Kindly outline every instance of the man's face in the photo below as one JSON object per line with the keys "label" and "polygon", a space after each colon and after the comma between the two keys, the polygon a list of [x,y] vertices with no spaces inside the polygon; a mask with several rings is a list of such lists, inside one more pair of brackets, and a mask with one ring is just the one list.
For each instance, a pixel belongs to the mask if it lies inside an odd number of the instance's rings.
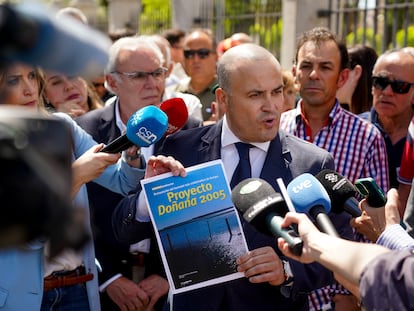
{"label": "man's face", "polygon": [[217,98],[224,109],[229,126],[236,136],[242,140],[248,142],[264,142],[272,140],[276,136],[279,126],[280,116],[283,105],[283,82],[281,73],[274,62],[270,60],[263,60],[259,61],[245,61],[233,72],[231,72],[231,91],[228,93],[221,89],[216,90]]}
{"label": "man's face", "polygon": [[216,68],[217,56],[216,52],[213,48],[211,40],[207,35],[201,32],[195,32],[185,39],[184,44],[184,67],[186,72],[192,79],[197,80],[211,80],[215,77],[216,73]]}
{"label": "man's face", "polygon": [[304,44],[299,50],[298,54],[297,65],[295,69],[301,97],[306,105],[314,106],[333,105],[335,101],[336,91],[347,79],[347,69],[341,72],[340,67],[340,52],[334,41],[326,41],[319,44],[309,41]]}
{"label": "man's face", "polygon": [[175,63],[179,63],[183,64],[184,58],[183,49],[184,37],[183,36],[178,42],[171,46],[171,60],[175,62]]}
{"label": "man's face", "polygon": [[[119,98],[120,105],[129,107],[130,109],[137,110],[149,105],[158,105],[161,101],[165,86],[165,74],[154,74],[162,70],[162,66],[159,60],[151,49],[141,48],[138,50],[121,50],[119,54],[116,73],[110,75],[106,78],[112,89]],[[117,79],[112,76],[117,74]],[[146,73],[154,73],[152,74],[144,74]]]}
{"label": "man's face", "polygon": [[404,117],[404,115],[412,115],[414,102],[414,86],[407,86],[408,91],[402,94],[393,90],[389,82],[402,81],[414,83],[414,59],[412,56],[405,53],[397,52],[379,58],[373,70],[373,76],[378,78],[376,83],[372,86],[373,102],[374,108],[380,117],[389,118]]}

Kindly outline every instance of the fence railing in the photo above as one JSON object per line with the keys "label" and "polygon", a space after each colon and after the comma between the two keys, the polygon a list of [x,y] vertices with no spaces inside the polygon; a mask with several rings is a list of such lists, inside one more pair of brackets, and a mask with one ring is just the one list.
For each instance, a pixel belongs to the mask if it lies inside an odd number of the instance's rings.
{"label": "fence railing", "polygon": [[[390,48],[406,46],[414,46],[414,0],[329,0],[327,8],[316,12],[321,17],[328,18],[328,27],[344,39],[349,46],[357,44],[364,44],[374,47],[379,54]],[[252,36],[257,44],[261,44],[277,55],[279,54],[282,42],[282,29],[283,25],[282,8],[283,0],[237,0],[222,0],[210,1],[206,0],[200,10],[199,18],[194,21],[194,27],[205,27],[210,28],[215,32],[218,42],[236,32],[245,32]],[[168,13],[161,17],[159,13],[144,21],[140,26],[149,27],[154,33],[170,27],[170,17]],[[309,25],[310,29],[315,25]]]}
{"label": "fence railing", "polygon": [[377,53],[381,53],[388,49],[406,46],[414,46],[414,2],[411,0],[393,1],[381,0],[371,1],[367,0],[353,1],[348,1],[347,5],[341,7],[340,3],[345,1],[330,0],[329,8],[325,11],[320,11],[319,14],[325,14],[328,18],[329,27],[344,39],[349,46],[357,44],[366,44],[376,49]]}

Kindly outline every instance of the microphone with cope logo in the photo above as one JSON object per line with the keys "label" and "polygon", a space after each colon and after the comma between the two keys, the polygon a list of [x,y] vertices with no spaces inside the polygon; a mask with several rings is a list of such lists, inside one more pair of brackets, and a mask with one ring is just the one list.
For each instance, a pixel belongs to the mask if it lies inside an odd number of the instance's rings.
{"label": "microphone with cope logo", "polygon": [[162,138],[168,127],[168,118],[166,114],[158,108],[154,106],[146,106],[135,112],[128,120],[125,134],[117,138],[102,149],[101,152],[114,153],[118,153],[134,145],[141,147],[147,147],[155,143]]}
{"label": "microphone with cope logo", "polygon": [[325,189],[330,197],[331,201],[332,212],[339,214],[344,211],[348,212],[352,217],[357,217],[361,216],[361,211],[358,206],[359,202],[356,198],[356,191],[353,184],[346,178],[342,175],[335,171],[328,169],[324,169],[315,176]]}

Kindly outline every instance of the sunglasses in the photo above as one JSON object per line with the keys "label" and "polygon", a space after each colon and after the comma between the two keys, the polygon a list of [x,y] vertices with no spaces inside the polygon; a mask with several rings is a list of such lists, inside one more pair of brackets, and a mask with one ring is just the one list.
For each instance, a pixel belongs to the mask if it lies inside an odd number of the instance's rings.
{"label": "sunglasses", "polygon": [[389,85],[390,85],[394,93],[400,94],[404,94],[408,93],[410,89],[414,84],[414,83],[404,82],[406,81],[395,80],[391,80],[385,77],[375,76],[373,76],[373,85],[376,89],[383,90]]}
{"label": "sunglasses", "polygon": [[184,57],[187,59],[192,59],[197,54],[200,59],[205,59],[211,54],[209,53],[213,53],[213,51],[206,48],[201,48],[203,49],[193,50],[184,50]]}
{"label": "sunglasses", "polygon": [[166,72],[167,74],[168,69],[163,67],[161,67],[151,72],[143,72],[139,71],[129,72],[122,72],[116,71],[112,73],[115,73],[120,74],[125,76],[133,80],[143,81],[147,79],[150,75],[151,76],[155,79],[160,79],[165,76]]}

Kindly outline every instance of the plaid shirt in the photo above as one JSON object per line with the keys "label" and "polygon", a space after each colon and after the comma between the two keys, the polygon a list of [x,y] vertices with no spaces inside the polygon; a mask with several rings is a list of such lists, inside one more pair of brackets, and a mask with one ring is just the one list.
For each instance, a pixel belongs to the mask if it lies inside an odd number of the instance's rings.
{"label": "plaid shirt", "polygon": [[[348,178],[353,184],[358,178],[369,177],[374,178],[377,183],[384,191],[388,191],[389,187],[389,179],[386,147],[382,136],[380,132],[375,126],[352,113],[342,108],[337,101],[330,113],[327,121],[325,125],[314,137],[313,141],[310,135],[311,131],[303,117],[301,108],[302,100],[300,100],[296,108],[283,113],[281,117],[280,128],[298,137],[310,142],[330,152],[334,159],[337,172]],[[333,293],[344,294],[350,293],[339,284],[332,284],[332,285],[313,291],[309,296],[309,310],[331,310],[331,296]]]}

